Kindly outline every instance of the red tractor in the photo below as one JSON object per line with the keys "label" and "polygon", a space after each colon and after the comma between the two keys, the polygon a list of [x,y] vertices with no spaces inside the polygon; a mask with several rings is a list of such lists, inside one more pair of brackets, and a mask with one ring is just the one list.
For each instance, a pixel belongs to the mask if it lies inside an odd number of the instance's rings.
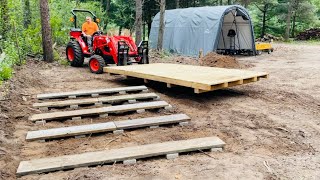
{"label": "red tractor", "polygon": [[129,65],[133,63],[147,64],[149,63],[148,54],[148,41],[141,41],[138,47],[136,45],[132,37],[126,36],[112,36],[104,35],[101,31],[95,32],[92,36],[92,45],[91,49],[88,45],[86,37],[82,34],[81,28],[77,28],[77,13],[87,13],[91,15],[94,22],[98,23],[99,20],[96,18],[95,14],[90,11],[86,10],[74,9],[72,12],[73,18],[70,19],[74,22],[74,28],[71,28],[70,35],[70,39],[71,39],[66,48],[66,56],[71,65],[75,67],[79,67],[83,66],[84,62],[84,58],[89,58],[89,67],[91,72],[98,74],[103,73],[103,67],[109,64],[115,64],[121,66]]}

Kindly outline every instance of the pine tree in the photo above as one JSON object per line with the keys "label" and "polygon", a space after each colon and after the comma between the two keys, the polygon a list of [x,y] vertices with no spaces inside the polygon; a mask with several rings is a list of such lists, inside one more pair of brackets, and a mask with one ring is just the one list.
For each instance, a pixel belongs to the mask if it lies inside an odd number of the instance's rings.
{"label": "pine tree", "polygon": [[135,29],[136,41],[136,45],[137,45],[141,42],[142,38],[142,2],[143,4],[142,0],[135,0],[136,6],[136,14]]}
{"label": "pine tree", "polygon": [[48,62],[52,62],[53,61],[53,57],[52,40],[52,35],[50,23],[49,8],[48,4],[48,0],[40,0],[40,13],[41,19],[42,37],[42,44],[43,48],[44,60]]}
{"label": "pine tree", "polygon": [[165,22],[164,18],[165,14],[166,0],[159,0],[160,2],[160,20],[158,37],[157,50],[162,51],[163,47],[163,38],[164,34]]}
{"label": "pine tree", "polygon": [[0,19],[1,24],[0,31],[0,35],[4,36],[3,37],[3,39],[6,39],[6,35],[9,28],[9,23],[8,6],[8,1],[6,0],[0,0],[1,14],[0,13],[1,21]]}

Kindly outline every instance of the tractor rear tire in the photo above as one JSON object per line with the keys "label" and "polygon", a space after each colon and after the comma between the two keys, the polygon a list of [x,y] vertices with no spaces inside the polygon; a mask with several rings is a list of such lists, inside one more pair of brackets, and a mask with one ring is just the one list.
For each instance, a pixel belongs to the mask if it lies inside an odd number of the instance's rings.
{"label": "tractor rear tire", "polygon": [[95,55],[91,57],[89,61],[89,67],[91,72],[97,74],[102,74],[103,72],[103,67],[105,67],[106,66],[105,61],[102,57],[98,55]]}
{"label": "tractor rear tire", "polygon": [[67,46],[66,49],[66,55],[68,62],[72,65],[70,66],[77,67],[82,67],[84,62],[84,56],[81,48],[78,42],[76,41],[70,41]]}

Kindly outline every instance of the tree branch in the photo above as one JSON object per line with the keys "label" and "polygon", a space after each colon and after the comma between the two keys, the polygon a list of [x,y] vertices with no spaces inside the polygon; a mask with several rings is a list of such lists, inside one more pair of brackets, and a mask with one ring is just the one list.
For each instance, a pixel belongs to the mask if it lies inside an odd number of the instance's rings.
{"label": "tree branch", "polygon": [[262,10],[256,3],[252,3],[262,12],[264,12],[264,10]]}

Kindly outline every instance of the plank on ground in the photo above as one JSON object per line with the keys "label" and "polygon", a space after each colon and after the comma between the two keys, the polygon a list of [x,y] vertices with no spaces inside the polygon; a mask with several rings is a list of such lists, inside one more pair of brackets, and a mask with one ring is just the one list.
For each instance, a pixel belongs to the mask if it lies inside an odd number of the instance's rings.
{"label": "plank on ground", "polygon": [[108,132],[116,130],[125,129],[144,127],[156,125],[160,125],[176,123],[189,121],[191,118],[184,114],[174,114],[176,115],[171,115],[145,118],[129,120],[103,123],[92,124],[86,125],[57,128],[43,130],[33,131],[28,131],[26,138],[27,141],[36,140],[51,139],[65,137],[80,135],[91,134],[95,133]]}
{"label": "plank on ground", "polygon": [[[266,78],[269,73],[261,72],[257,72],[245,70],[208,67],[200,66],[196,66],[176,64],[155,63],[153,64],[149,64],[129,66],[105,67],[104,71],[108,73],[118,74],[140,78],[148,80],[160,81],[168,84],[181,85],[179,86],[191,87],[197,89],[210,91],[213,90],[212,86],[226,83],[233,82],[246,79],[255,78],[258,80],[261,78]],[[225,89],[227,87],[220,87]]]}
{"label": "plank on ground", "polygon": [[159,96],[154,93],[144,93],[142,94],[132,94],[115,96],[105,97],[96,98],[80,99],[71,100],[57,101],[46,102],[36,103],[33,104],[33,107],[37,108],[46,107],[63,107],[73,105],[85,105],[97,103],[101,102],[102,103],[113,103],[120,102],[128,100],[137,99],[137,100],[153,98],[157,98]]}
{"label": "plank on ground", "polygon": [[118,96],[106,97],[97,98],[99,99],[99,102],[108,103],[113,103],[129,100],[135,100],[133,99],[140,100],[145,99],[158,98],[159,96],[157,94],[153,93],[146,93],[142,94],[134,94]]}
{"label": "plank on ground", "polygon": [[37,108],[48,107],[63,107],[73,105],[85,105],[97,103],[99,102],[99,99],[97,98],[89,98],[87,99],[77,99],[73,100],[55,101],[45,102],[35,103],[34,102],[33,107]]}
{"label": "plank on ground", "polygon": [[76,126],[64,127],[60,128],[46,129],[47,130],[30,131],[28,132],[26,138],[27,141],[35,140],[52,139],[57,138],[74,136],[95,133],[105,132],[117,130],[115,125],[114,122],[108,122],[106,123],[92,124],[88,125]]}
{"label": "plank on ground", "polygon": [[67,111],[53,112],[49,113],[35,114],[29,117],[29,120],[32,121],[50,120],[67,118],[92,115],[106,114],[111,113],[116,113],[127,112],[142,109],[150,109],[161,108],[169,106],[168,102],[162,101],[156,101],[152,102],[148,102],[140,103],[133,104],[121,105],[106,107],[96,108]]}
{"label": "plank on ground", "polygon": [[131,120],[120,121],[116,121],[114,122],[118,130],[119,129],[126,129],[143,127],[147,126],[151,126],[167,124],[183,122],[189,121],[190,119],[190,117],[184,114],[174,114],[176,115],[172,115],[155,117],[144,118]]}
{"label": "plank on ground", "polygon": [[83,96],[95,94],[107,94],[120,92],[124,91],[128,92],[133,91],[140,91],[147,90],[147,87],[145,86],[132,86],[130,87],[120,87],[116,88],[100,89],[86,90],[82,90],[67,92],[51,93],[45,94],[41,94],[37,95],[37,99],[44,99],[61,98],[65,98],[71,96]]}
{"label": "plank on ground", "polygon": [[35,173],[51,172],[52,171],[68,169],[80,167],[85,167],[94,165],[98,165],[122,161],[132,159],[137,159],[150,157],[163,155],[175,153],[188,152],[206,149],[217,148],[222,148],[225,144],[222,140],[217,137],[207,137],[203,138],[191,139],[188,140],[174,141],[152,144],[116,149],[93,152],[81,153],[83,154],[68,155],[57,157],[37,159],[28,161],[21,161],[17,170],[16,174],[19,176]]}

